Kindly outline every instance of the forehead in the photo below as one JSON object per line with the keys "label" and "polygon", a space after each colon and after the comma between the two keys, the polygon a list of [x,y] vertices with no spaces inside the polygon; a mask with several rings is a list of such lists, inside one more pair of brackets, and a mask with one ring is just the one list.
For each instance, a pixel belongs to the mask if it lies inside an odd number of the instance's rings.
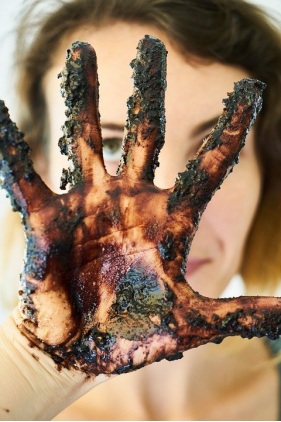
{"label": "forehead", "polygon": [[187,113],[190,120],[195,124],[200,123],[202,116],[207,119],[222,112],[222,98],[226,98],[226,93],[233,90],[233,82],[249,75],[242,69],[216,62],[191,62],[177,51],[167,36],[156,28],[150,26],[117,22],[97,28],[90,26],[81,27],[70,33],[62,39],[57,50],[54,55],[53,66],[47,73],[44,82],[47,96],[53,102],[64,104],[60,97],[57,76],[64,64],[65,54],[71,43],[78,40],[90,43],[95,49],[97,54],[100,89],[100,106],[101,120],[111,121],[122,124],[125,120],[126,114],[126,101],[132,91],[133,86],[131,78],[132,70],[129,65],[136,54],[136,48],[140,39],[147,34],[160,38],[164,43],[168,52],[167,61],[167,84],[166,103],[167,121],[170,114],[174,120],[186,119]]}

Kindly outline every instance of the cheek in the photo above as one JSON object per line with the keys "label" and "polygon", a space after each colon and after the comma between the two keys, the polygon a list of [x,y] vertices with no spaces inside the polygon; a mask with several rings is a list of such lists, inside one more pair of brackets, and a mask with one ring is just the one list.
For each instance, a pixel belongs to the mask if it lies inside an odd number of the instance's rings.
{"label": "cheek", "polygon": [[231,249],[235,250],[246,238],[256,211],[260,193],[259,185],[256,180],[248,180],[239,179],[235,174],[229,176],[229,179],[225,181],[221,189],[216,193],[207,210],[206,209],[206,214],[214,227],[217,235],[220,239],[226,249]]}
{"label": "cheek", "polygon": [[243,243],[251,227],[259,202],[261,190],[261,173],[256,159],[252,154],[242,156],[238,165],[224,182],[221,189],[217,195],[217,199],[223,212],[221,218],[225,226],[226,234],[229,233],[234,234],[234,239],[231,240],[235,245],[235,240],[236,238],[238,243]]}
{"label": "cheek", "polygon": [[208,226],[209,228],[209,240],[203,240],[214,244],[220,252],[222,260],[221,264],[223,268],[229,268],[231,272],[236,272],[239,267],[247,237],[255,215],[259,201],[261,188],[261,176],[256,162],[245,160],[238,165],[223,183],[221,189],[217,191],[211,201],[208,205],[202,217],[202,228]]}
{"label": "cheek", "polygon": [[241,152],[239,162],[222,184],[221,189],[216,192],[213,198],[206,208],[205,214],[202,218],[207,219],[213,230],[214,236],[214,240],[220,243],[224,251],[224,255],[229,259],[228,264],[232,260],[237,262],[243,253],[244,246],[256,212],[260,198],[262,181],[261,178],[261,173],[254,149],[254,130],[252,129],[247,137],[246,144]]}
{"label": "cheek", "polygon": [[204,212],[201,219],[198,230],[195,235],[188,258],[197,257],[208,260],[208,264],[201,267],[200,270],[192,274],[188,279],[192,287],[204,295],[212,297],[218,297],[226,287],[233,276],[238,273],[243,257],[245,244],[256,212],[260,197],[261,183],[261,179],[260,172],[257,165],[256,160],[248,160],[246,157],[241,159],[239,164],[223,183],[221,189],[217,191]]}

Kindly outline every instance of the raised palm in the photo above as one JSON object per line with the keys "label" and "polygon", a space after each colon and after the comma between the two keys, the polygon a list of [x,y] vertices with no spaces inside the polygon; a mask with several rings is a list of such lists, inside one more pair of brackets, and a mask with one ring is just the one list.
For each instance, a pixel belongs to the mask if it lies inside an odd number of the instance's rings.
{"label": "raised palm", "polygon": [[14,209],[21,212],[26,236],[26,256],[24,270],[21,277],[20,308],[24,319],[20,328],[31,340],[42,347],[63,365],[76,367],[88,373],[117,373],[130,371],[163,358],[171,359],[180,357],[182,351],[211,341],[218,342],[229,335],[278,337],[281,330],[281,300],[277,298],[262,298],[208,299],[193,291],[185,280],[185,265],[189,249],[201,215],[211,197],[236,162],[249,128],[261,106],[261,92],[265,86],[259,81],[247,79],[236,84],[234,91],[225,102],[226,107],[216,127],[204,141],[195,158],[188,163],[186,171],[179,175],[173,188],[162,190],[153,185],[153,180],[159,152],[164,142],[165,119],[164,114],[165,70],[166,50],[159,40],[147,36],[139,43],[137,59],[133,61],[135,88],[128,102],[128,117],[122,157],[117,176],[110,176],[105,170],[102,153],[102,142],[98,109],[98,85],[95,53],[91,46],[81,42],[74,43],[68,53],[66,66],[62,73],[62,88],[66,101],[68,119],[64,127],[64,135],[59,142],[62,152],[68,155],[73,167],[63,172],[62,189],[69,183],[73,185],[67,194],[58,195],[51,192],[34,170],[28,155],[28,147],[21,134],[10,120],[3,102],[1,106],[0,168],[4,187],[10,195]]}

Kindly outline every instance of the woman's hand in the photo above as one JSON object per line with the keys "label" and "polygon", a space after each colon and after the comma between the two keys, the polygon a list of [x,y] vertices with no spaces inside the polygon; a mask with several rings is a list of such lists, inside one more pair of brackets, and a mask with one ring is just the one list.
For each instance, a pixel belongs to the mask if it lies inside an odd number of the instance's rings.
{"label": "woman's hand", "polygon": [[73,367],[90,374],[107,374],[127,372],[164,358],[172,359],[181,357],[181,351],[212,341],[219,342],[228,335],[277,337],[281,330],[281,299],[275,298],[208,299],[193,291],[184,278],[187,255],[201,215],[212,196],[237,161],[247,133],[261,106],[261,93],[265,85],[258,81],[247,79],[236,83],[234,91],[225,102],[225,109],[216,127],[204,141],[195,158],[188,163],[186,171],[178,175],[174,188],[162,190],[153,185],[154,171],[158,164],[158,154],[164,142],[165,119],[164,114],[165,69],[166,50],[159,40],[146,36],[139,44],[137,58],[131,63],[134,70],[134,91],[128,102],[128,117],[122,157],[117,176],[110,176],[104,168],[98,106],[98,84],[95,52],[91,46],[80,42],[74,43],[68,53],[66,66],[61,75],[68,117],[64,127],[64,135],[59,142],[62,153],[67,154],[72,163],[72,168],[63,171],[62,188],[72,185],[68,193],[57,195],[50,190],[36,173],[29,158],[29,149],[21,134],[10,120],[3,102],[0,111],[0,169],[3,185],[11,198],[14,209],[21,213],[26,237],[26,255],[20,290],[21,330],[30,340],[50,354],[58,365]]}

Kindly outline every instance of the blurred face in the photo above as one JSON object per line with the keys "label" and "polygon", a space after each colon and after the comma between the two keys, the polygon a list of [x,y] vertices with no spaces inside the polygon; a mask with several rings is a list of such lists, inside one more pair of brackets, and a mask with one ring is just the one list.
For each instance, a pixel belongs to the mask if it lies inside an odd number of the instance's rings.
{"label": "blurred face", "polygon": [[[65,38],[61,43],[54,57],[54,65],[47,73],[44,80],[44,88],[47,100],[50,135],[48,182],[54,190],[59,191],[59,182],[62,168],[68,166],[66,158],[59,155],[58,140],[62,135],[60,128],[64,122],[64,103],[60,96],[59,82],[57,76],[64,64],[65,52],[72,42],[79,40],[91,43],[97,52],[100,87],[100,108],[105,162],[108,172],[114,175],[120,158],[123,129],[126,119],[126,102],[132,91],[131,70],[129,63],[135,57],[137,43],[145,34],[154,35],[163,41],[168,51],[166,107],[166,141],[160,156],[160,165],[156,173],[155,184],[164,189],[172,186],[178,173],[184,170],[187,162],[195,154],[203,138],[210,132],[223,108],[222,101],[233,88],[233,82],[250,75],[242,69],[217,63],[191,63],[177,52],[163,33],[150,26],[132,25],[125,23],[118,23],[98,29],[91,27],[81,28]],[[203,215],[190,251],[187,268],[187,279],[193,288],[203,294],[213,297],[218,297],[231,279],[239,270],[245,242],[259,201],[261,181],[260,173],[254,149],[254,140],[252,130],[249,134],[238,164],[208,205]]]}

